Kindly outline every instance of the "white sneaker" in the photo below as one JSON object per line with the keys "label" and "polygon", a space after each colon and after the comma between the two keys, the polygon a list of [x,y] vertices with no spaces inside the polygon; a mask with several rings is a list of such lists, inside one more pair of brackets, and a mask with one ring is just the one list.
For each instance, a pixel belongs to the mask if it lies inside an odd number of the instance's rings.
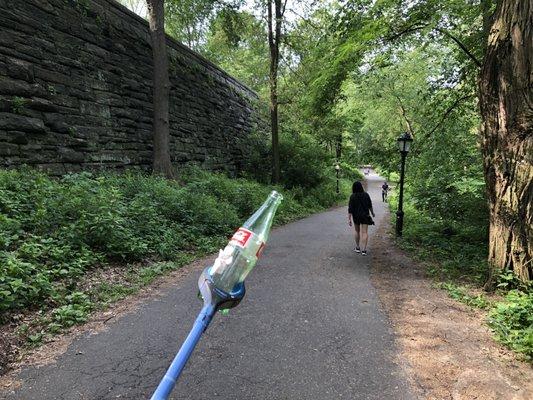
{"label": "white sneaker", "polygon": [[359,247],[356,247],[352,250],[357,253],[361,253],[361,251]]}

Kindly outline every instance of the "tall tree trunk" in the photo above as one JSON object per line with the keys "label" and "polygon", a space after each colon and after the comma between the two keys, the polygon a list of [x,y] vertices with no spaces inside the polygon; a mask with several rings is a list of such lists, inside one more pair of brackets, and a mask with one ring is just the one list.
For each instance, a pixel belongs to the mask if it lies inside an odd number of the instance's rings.
{"label": "tall tree trunk", "polygon": [[146,0],[147,4],[151,38],[153,55],[153,106],[154,110],[153,121],[153,173],[159,175],[169,178],[175,178],[176,174],[172,166],[170,157],[169,134],[169,98],[170,86],[168,70],[168,59],[166,43],[166,36],[164,28],[164,0]]}
{"label": "tall tree trunk", "polygon": [[482,121],[482,142],[485,174],[490,210],[490,229],[489,260],[491,268],[491,282],[497,272],[503,270],[513,270],[523,281],[533,278],[532,254],[533,250],[533,69],[533,0],[501,0],[498,4],[493,18],[479,84]]}
{"label": "tall tree trunk", "polygon": [[336,137],[335,146],[335,148],[336,158],[339,163],[342,156],[342,133]]}
{"label": "tall tree trunk", "polygon": [[268,23],[268,38],[270,54],[270,73],[269,77],[270,91],[270,112],[272,143],[272,154],[273,158],[272,169],[272,182],[277,184],[280,180],[280,165],[279,142],[278,100],[278,78],[279,56],[279,44],[281,33],[282,12],[281,7],[281,0],[269,0],[267,13]]}

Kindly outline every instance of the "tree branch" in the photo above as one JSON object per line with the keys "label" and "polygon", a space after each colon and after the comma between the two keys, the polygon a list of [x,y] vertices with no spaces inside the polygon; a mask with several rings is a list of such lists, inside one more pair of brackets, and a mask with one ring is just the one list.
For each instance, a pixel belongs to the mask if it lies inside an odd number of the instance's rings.
{"label": "tree branch", "polygon": [[[475,56],[459,39],[446,30],[441,28],[435,27],[436,31],[446,36],[456,43],[461,50],[475,63],[478,68],[481,68],[481,63]],[[423,29],[429,26],[428,24],[420,25],[413,24],[413,25],[407,27],[400,31],[389,36],[384,38],[384,40],[389,41],[393,41],[399,38],[404,35],[410,34]]]}
{"label": "tree branch", "polygon": [[462,42],[446,30],[440,28],[436,28],[436,31],[440,32],[454,41],[467,55],[480,69],[482,65],[481,63],[466,47]]}
{"label": "tree branch", "polygon": [[313,22],[311,22],[311,19],[305,17],[300,14],[293,9],[286,10],[292,13],[298,17],[304,22],[310,26],[317,31],[323,29],[317,25]]}
{"label": "tree branch", "polygon": [[414,24],[410,26],[409,26],[398,32],[394,33],[390,36],[384,38],[385,41],[393,41],[399,38],[404,35],[410,34],[423,29],[427,27],[428,25],[429,24],[419,25]]}
{"label": "tree branch", "polygon": [[402,115],[402,116],[406,123],[409,134],[414,138],[414,131],[412,127],[412,125],[410,121],[407,117],[407,114],[400,97],[395,94],[394,95],[394,96],[398,101]]}
{"label": "tree branch", "polygon": [[453,110],[463,101],[473,97],[475,96],[470,94],[471,95],[466,95],[458,99],[448,108],[439,121],[425,136],[426,138],[431,136],[442,124]]}
{"label": "tree branch", "polygon": [[288,0],[285,0],[285,1],[282,7],[281,8],[280,12],[280,16],[283,17],[285,13]]}

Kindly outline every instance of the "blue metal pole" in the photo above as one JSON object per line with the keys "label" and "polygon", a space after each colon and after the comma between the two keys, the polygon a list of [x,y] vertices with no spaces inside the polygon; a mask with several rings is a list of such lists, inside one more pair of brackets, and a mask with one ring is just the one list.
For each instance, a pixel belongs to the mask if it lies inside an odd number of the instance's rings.
{"label": "blue metal pole", "polygon": [[175,385],[177,379],[180,375],[195,347],[204,331],[206,330],[214,315],[216,310],[216,304],[204,304],[190,332],[157,388],[150,400],[167,400]]}

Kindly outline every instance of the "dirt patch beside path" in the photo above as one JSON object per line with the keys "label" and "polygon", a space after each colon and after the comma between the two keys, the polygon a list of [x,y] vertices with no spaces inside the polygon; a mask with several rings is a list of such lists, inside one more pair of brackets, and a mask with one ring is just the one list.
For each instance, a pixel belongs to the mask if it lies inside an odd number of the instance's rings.
{"label": "dirt patch beside path", "polygon": [[486,400],[533,400],[533,368],[526,363],[517,360],[514,354],[494,341],[490,331],[484,322],[486,312],[474,310],[449,298],[446,293],[431,286],[432,280],[426,276],[424,267],[411,260],[400,250],[395,247],[388,231],[389,224],[384,223],[372,240],[372,280],[379,292],[380,299],[393,325],[400,349],[400,364],[405,365],[413,387],[421,399]]}

